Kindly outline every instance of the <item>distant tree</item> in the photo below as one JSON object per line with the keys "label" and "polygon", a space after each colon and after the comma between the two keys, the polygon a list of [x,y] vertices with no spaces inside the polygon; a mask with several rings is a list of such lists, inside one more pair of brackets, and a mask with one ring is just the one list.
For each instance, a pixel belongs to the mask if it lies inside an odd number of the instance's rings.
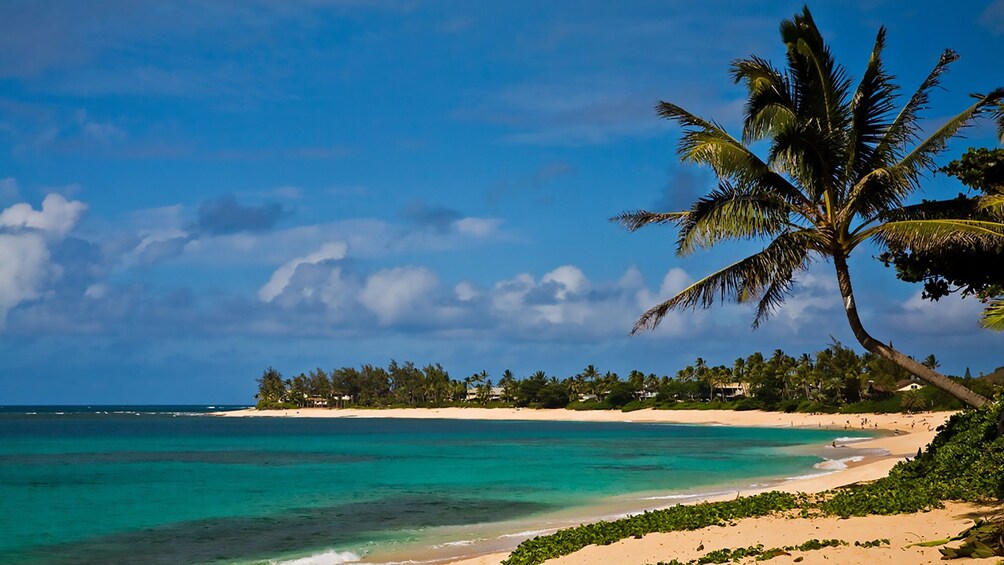
{"label": "distant tree", "polygon": [[309,377],[309,395],[315,397],[328,398],[332,396],[332,391],[331,382],[326,372],[319,367],[310,372]]}
{"label": "distant tree", "polygon": [[932,369],[938,369],[941,365],[940,361],[936,359],[935,355],[929,354],[922,362],[923,365],[928,367]]}
{"label": "distant tree", "polygon": [[281,403],[285,401],[286,393],[286,388],[280,373],[272,367],[268,367],[257,381],[259,386],[257,397],[258,397],[257,407],[262,408],[267,408]]}
{"label": "distant tree", "polygon": [[309,379],[304,373],[301,373],[290,380],[288,398],[298,406],[303,407],[310,392]]}
{"label": "distant tree", "polygon": [[511,370],[505,369],[501,378],[498,383],[502,390],[502,397],[505,402],[512,402],[518,394],[518,382]]}

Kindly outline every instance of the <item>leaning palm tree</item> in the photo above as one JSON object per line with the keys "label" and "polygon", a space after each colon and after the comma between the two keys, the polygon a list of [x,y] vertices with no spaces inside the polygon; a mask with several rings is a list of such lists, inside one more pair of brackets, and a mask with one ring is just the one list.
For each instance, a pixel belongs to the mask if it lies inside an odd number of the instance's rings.
{"label": "leaning palm tree", "polygon": [[[922,206],[903,206],[949,141],[980,114],[999,111],[1004,88],[984,96],[922,140],[918,120],[945,71],[959,56],[947,49],[927,78],[897,113],[894,103],[898,89],[881,62],[886,32],[880,29],[862,79],[854,89],[844,69],[836,63],[807,9],[779,26],[787,51],[787,69],[782,71],[758,56],[734,61],[731,74],[736,83],[744,83],[748,92],[742,140],[730,136],[719,124],[699,117],[674,104],[661,102],[657,112],[685,128],[677,149],[683,161],[711,167],[719,180],[718,186],[684,212],[629,211],[613,218],[632,231],[651,224],[672,224],[679,228],[677,254],[683,256],[726,240],[769,239],[764,249],[696,282],[672,298],[644,312],[631,333],[655,327],[671,309],[709,307],[717,301],[731,299],[741,303],[757,301],[754,329],[782,304],[798,274],[818,259],[832,259],[846,315],[854,334],[864,348],[891,361],[971,405],[980,407],[987,399],[869,335],[860,321],[848,267],[848,257],[863,242],[929,248],[944,244],[989,245],[1004,236],[1004,223],[933,214]],[[763,160],[748,145],[765,139],[770,144]]]}

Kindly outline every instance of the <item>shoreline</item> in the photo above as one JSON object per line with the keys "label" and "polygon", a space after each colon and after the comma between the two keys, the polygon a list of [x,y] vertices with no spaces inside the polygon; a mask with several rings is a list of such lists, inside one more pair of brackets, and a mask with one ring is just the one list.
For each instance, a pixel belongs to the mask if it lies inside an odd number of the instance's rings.
{"label": "shoreline", "polygon": [[[214,413],[224,417],[357,418],[411,418],[430,419],[658,423],[688,425],[715,425],[741,427],[788,427],[845,431],[850,438],[857,432],[885,432],[882,436],[849,444],[848,455],[858,455],[861,448],[871,453],[860,460],[845,461],[846,468],[822,470],[818,475],[793,478],[764,486],[730,489],[727,494],[676,499],[651,499],[652,504],[642,508],[634,508],[605,517],[592,515],[571,520],[583,523],[677,505],[682,500],[689,504],[729,499],[774,490],[811,493],[884,477],[897,462],[914,455],[934,438],[936,431],[954,412],[929,412],[914,414],[809,414],[751,411],[683,410],[644,409],[626,413],[618,411],[574,411],[561,409],[451,408],[353,409],[307,408],[296,410],[276,410],[260,411],[253,409]],[[464,556],[434,560],[459,565],[494,565],[500,563],[525,537],[510,536],[511,548],[467,547],[471,552]],[[602,562],[610,557],[610,546],[599,548],[591,546],[574,554],[579,562]],[[648,547],[648,536],[640,540],[626,540],[613,545]],[[634,562],[631,549],[620,548],[622,563]],[[551,531],[559,528],[542,527],[533,532]],[[835,454],[832,460],[849,459]],[[845,448],[838,440],[835,449]],[[593,558],[594,554],[607,556]]]}

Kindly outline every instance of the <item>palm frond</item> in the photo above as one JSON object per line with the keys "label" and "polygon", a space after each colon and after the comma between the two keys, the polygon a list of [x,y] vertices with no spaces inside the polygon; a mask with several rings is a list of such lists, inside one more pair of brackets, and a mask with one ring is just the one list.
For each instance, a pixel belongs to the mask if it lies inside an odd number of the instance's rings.
{"label": "palm frond", "polygon": [[886,30],[883,26],[879,31],[865,72],[851,101],[851,123],[849,144],[850,156],[845,170],[852,179],[859,179],[872,168],[875,147],[881,140],[884,133],[889,127],[889,114],[893,110],[895,95],[898,88],[892,81],[892,77],[884,70],[882,62],[882,52],[885,45]]}
{"label": "palm frond", "polygon": [[996,106],[1000,100],[1004,98],[1004,88],[998,88],[984,96],[980,96],[977,102],[951,119],[921,142],[895,165],[911,182],[915,188],[918,184],[919,175],[928,170],[933,170],[935,164],[933,158],[947,147],[947,143],[963,129],[969,125],[972,120],[990,106]]}
{"label": "palm frond", "polygon": [[893,163],[902,153],[903,149],[908,143],[919,139],[918,133],[919,127],[917,123],[921,112],[928,107],[930,92],[940,84],[941,78],[951,64],[959,59],[959,55],[950,48],[943,52],[938,62],[901,110],[885,133],[876,149],[876,153],[883,157],[887,164]]}
{"label": "palm frond", "polygon": [[898,162],[890,166],[873,170],[858,181],[852,189],[844,209],[845,216],[854,213],[871,215],[900,207],[908,195],[920,186],[920,179],[924,173],[933,169],[935,165],[934,158],[946,148],[949,141],[970,124],[973,119],[1004,97],[1004,89],[997,89],[986,96],[980,97],[979,101],[948,121],[924,140]]}
{"label": "palm frond", "polygon": [[793,126],[797,119],[795,103],[788,78],[764,59],[754,56],[747,59],[741,59],[733,62],[732,76],[735,83],[744,81],[749,95],[745,111],[743,138],[744,143],[750,143],[759,140],[772,133]]}
{"label": "palm frond", "polygon": [[833,169],[840,166],[841,161],[840,157],[844,151],[843,144],[818,127],[799,124],[799,127],[794,127],[774,133],[768,159],[771,166],[784,171],[793,178],[803,187],[807,197],[813,204],[818,203],[827,189],[832,185],[831,181],[839,172]]}
{"label": "palm frond", "polygon": [[841,132],[848,120],[845,101],[850,85],[844,70],[836,61],[821,35],[806,5],[801,15],[782,21],[780,28],[782,40],[787,46],[788,69],[796,96],[796,105],[800,121],[806,122],[816,120],[828,133]]}
{"label": "palm frond", "polygon": [[788,219],[793,210],[789,204],[772,192],[757,190],[757,186],[745,191],[723,180],[719,187],[700,199],[694,204],[685,220],[681,222],[677,253],[682,256],[692,253],[697,247],[708,248],[725,239],[749,239],[776,234],[789,224]]}
{"label": "palm frond", "polygon": [[998,104],[997,108],[994,111],[995,116],[995,120],[997,124],[997,130],[998,138],[1000,143],[1004,144],[1004,104]]}
{"label": "palm frond", "polygon": [[[631,333],[636,333],[644,329],[654,329],[671,309],[710,307],[717,301],[723,301],[730,298],[738,302],[744,302],[760,295],[779,277],[785,274],[786,268],[779,269],[779,265],[797,265],[804,270],[808,251],[812,246],[813,233],[807,230],[782,234],[774,240],[762,251],[739,261],[704,278],[685,289],[672,298],[646,311],[636,323]],[[780,304],[780,298],[774,300],[774,304]]]}
{"label": "palm frond", "polygon": [[987,195],[980,198],[978,204],[978,209],[998,217],[1004,217],[1004,194],[995,194],[991,195]]}
{"label": "palm frond", "polygon": [[998,298],[986,306],[981,316],[980,326],[996,331],[1004,331],[1004,300]]}
{"label": "palm frond", "polygon": [[619,223],[626,229],[631,232],[636,231],[648,225],[655,224],[674,224],[678,225],[685,221],[689,213],[688,211],[660,213],[641,210],[625,211],[609,219],[612,222]]}
{"label": "palm frond", "polygon": [[1004,223],[992,221],[953,219],[931,219],[927,220],[915,220],[893,221],[863,231],[855,237],[859,241],[870,238],[888,247],[903,249],[909,248],[915,251],[929,251],[948,246],[955,246],[977,250],[999,248],[1004,242]]}
{"label": "palm frond", "polygon": [[738,184],[749,185],[757,184],[768,187],[789,202],[798,203],[808,214],[809,202],[799,189],[774,171],[747,147],[730,135],[719,125],[702,119],[674,104],[667,102],[660,102],[656,109],[660,116],[675,121],[686,129],[679,142],[678,153],[684,162],[691,162],[710,166],[720,179],[731,180]]}

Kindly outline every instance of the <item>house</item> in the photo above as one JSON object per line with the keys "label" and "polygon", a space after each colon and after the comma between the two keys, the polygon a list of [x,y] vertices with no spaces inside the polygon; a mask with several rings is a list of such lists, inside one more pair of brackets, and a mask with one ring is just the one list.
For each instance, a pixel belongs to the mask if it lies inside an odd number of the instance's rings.
{"label": "house", "polygon": [[655,399],[659,394],[655,391],[639,390],[634,393],[641,400]]}
{"label": "house", "polygon": [[[488,392],[488,401],[500,401],[504,392],[503,387],[492,387]],[[480,399],[480,389],[476,387],[472,387],[467,389],[465,400],[468,401],[476,401]]]}
{"label": "house", "polygon": [[736,382],[726,383],[714,387],[713,392],[724,399],[732,399],[746,397],[748,393],[747,389],[744,383]]}
{"label": "house", "polygon": [[328,407],[328,401],[326,398],[318,396],[311,396],[305,398],[307,408],[308,407]]}
{"label": "house", "polygon": [[915,391],[921,389],[924,385],[917,381],[912,379],[905,379],[896,383],[895,388],[896,392],[900,392]]}

